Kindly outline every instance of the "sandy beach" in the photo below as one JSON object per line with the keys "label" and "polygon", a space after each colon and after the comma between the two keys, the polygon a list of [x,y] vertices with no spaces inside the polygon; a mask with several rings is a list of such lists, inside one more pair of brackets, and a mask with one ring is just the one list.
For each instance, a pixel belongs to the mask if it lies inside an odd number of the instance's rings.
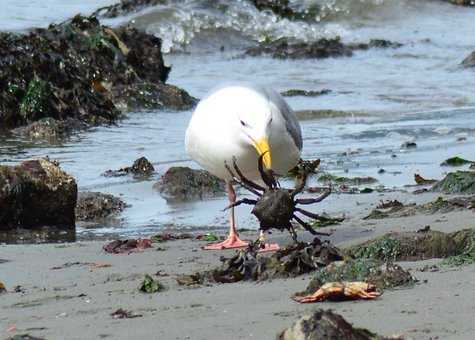
{"label": "sandy beach", "polygon": [[[178,274],[188,274],[219,266],[219,257],[232,255],[232,251],[201,251],[204,242],[195,240],[178,240],[159,244],[160,250],[153,248],[127,255],[111,255],[102,251],[103,241],[87,241],[68,244],[20,245],[1,245],[0,250],[0,278],[9,292],[1,295],[0,329],[2,338],[25,333],[50,339],[122,339],[141,338],[166,339],[273,339],[278,332],[291,325],[298,317],[318,308],[331,309],[342,315],[353,324],[387,336],[395,335],[417,339],[472,339],[475,332],[475,326],[472,321],[475,308],[475,292],[472,288],[475,277],[475,265],[454,268],[441,266],[437,272],[420,270],[427,265],[436,265],[441,261],[436,259],[424,261],[400,263],[419,281],[414,287],[387,291],[378,299],[370,301],[330,302],[301,305],[290,299],[291,294],[305,289],[312,275],[306,275],[291,279],[277,279],[270,281],[206,285],[193,288],[179,286],[175,279]],[[345,200],[348,206],[354,206],[349,218],[342,224],[333,228],[332,238],[340,248],[350,243],[357,243],[389,231],[416,230],[429,224],[433,230],[452,231],[473,226],[473,212],[467,211],[370,221],[362,220],[360,214],[376,203],[367,195],[335,195],[337,200]],[[148,294],[139,292],[138,287],[145,274],[149,274],[158,279],[166,288],[163,292]],[[378,194],[380,199],[388,199],[394,196],[406,201],[426,202],[437,196],[433,194],[416,195],[399,193]],[[118,307],[141,316],[129,319],[114,319],[111,315]],[[282,245],[289,241],[285,234],[275,233],[272,238]],[[252,239],[256,233],[247,231],[243,237]],[[108,268],[91,264],[111,264]]]}
{"label": "sandy beach", "polygon": [[[475,98],[473,94],[475,2],[467,0],[412,1],[284,0],[73,0],[3,1],[0,13],[0,340],[131,339],[245,339],[314,340],[350,330],[347,320],[365,340],[400,339],[475,339]],[[241,239],[256,241],[260,229],[273,231],[268,240],[280,244],[281,251],[260,255],[257,249],[204,251],[202,236],[224,240],[228,232],[235,237],[231,215],[236,217]],[[326,299],[332,293],[346,301],[299,304],[295,293],[309,292],[315,286]],[[311,326],[300,321],[301,329],[312,335],[283,339],[282,332],[312,312]],[[138,251],[112,255],[109,243],[144,246]],[[265,180],[266,188],[233,178],[224,164],[253,181]],[[297,228],[298,243],[286,232],[294,221]],[[242,203],[230,214],[234,189]],[[329,234],[314,240],[311,227]],[[243,244],[231,237],[227,245]],[[275,184],[271,173],[281,176]]]}

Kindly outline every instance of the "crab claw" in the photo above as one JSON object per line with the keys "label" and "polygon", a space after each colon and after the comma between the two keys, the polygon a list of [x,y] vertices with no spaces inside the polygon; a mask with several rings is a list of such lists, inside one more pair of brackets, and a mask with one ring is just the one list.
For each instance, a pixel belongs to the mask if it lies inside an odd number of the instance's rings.
{"label": "crab claw", "polygon": [[264,161],[263,163],[264,156],[270,151],[266,151],[260,155],[258,161],[258,169],[260,173],[262,179],[266,185],[270,188],[276,188],[277,186],[277,182],[274,176],[272,169],[264,169]]}

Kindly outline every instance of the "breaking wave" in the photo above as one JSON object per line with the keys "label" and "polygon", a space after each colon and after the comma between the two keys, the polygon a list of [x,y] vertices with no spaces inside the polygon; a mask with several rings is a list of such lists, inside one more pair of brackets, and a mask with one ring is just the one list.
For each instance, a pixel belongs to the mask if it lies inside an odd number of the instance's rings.
{"label": "breaking wave", "polygon": [[291,0],[289,5],[295,12],[299,13],[301,20],[290,20],[279,16],[269,10],[259,11],[249,0],[200,0],[169,0],[157,5],[143,10],[126,18],[114,19],[116,21],[132,20],[133,24],[163,38],[163,51],[167,52],[185,50],[191,43],[200,38],[213,36],[222,40],[224,44],[229,43],[222,32],[233,33],[234,37],[240,36],[242,44],[278,39],[283,37],[305,41],[312,41],[324,37],[329,38],[337,36],[345,37],[350,34],[349,23],[356,24],[361,21],[374,20],[381,20],[392,16],[407,2],[392,0],[328,0],[324,1],[308,0]]}

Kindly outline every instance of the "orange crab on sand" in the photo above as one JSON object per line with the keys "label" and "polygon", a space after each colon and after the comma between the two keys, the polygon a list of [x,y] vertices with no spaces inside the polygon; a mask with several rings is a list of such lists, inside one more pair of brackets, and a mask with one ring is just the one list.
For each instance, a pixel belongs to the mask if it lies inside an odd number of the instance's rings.
{"label": "orange crab on sand", "polygon": [[336,300],[359,299],[374,299],[381,295],[381,293],[377,291],[375,285],[364,282],[360,282],[331,282],[323,285],[313,294],[305,296],[294,296],[293,299],[300,303],[306,303],[317,302],[327,300]]}

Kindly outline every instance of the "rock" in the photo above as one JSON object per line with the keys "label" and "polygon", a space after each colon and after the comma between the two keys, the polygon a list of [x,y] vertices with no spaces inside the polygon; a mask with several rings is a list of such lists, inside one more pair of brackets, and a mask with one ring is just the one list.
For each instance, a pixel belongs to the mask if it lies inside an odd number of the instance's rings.
{"label": "rock", "polygon": [[13,133],[18,134],[33,139],[45,139],[50,141],[54,141],[67,136],[76,131],[85,129],[89,126],[84,122],[74,118],[68,118],[64,120],[59,120],[52,118],[43,118],[26,126],[20,127],[13,130]]}
{"label": "rock", "polygon": [[320,59],[332,57],[348,57],[352,56],[354,51],[361,50],[366,50],[372,48],[394,48],[401,47],[402,44],[385,40],[372,40],[368,43],[350,44],[346,44],[342,43],[339,37],[330,39],[322,38],[314,42],[291,42],[286,38],[282,38],[272,41],[266,41],[255,47],[252,47],[246,50],[245,54],[251,56],[269,55],[274,58],[285,59]]}
{"label": "rock", "polygon": [[371,211],[370,214],[362,219],[372,219],[395,218],[413,216],[419,213],[430,215],[437,213],[445,213],[464,210],[471,209],[475,206],[475,197],[458,197],[447,199],[447,200],[439,196],[436,200],[420,205],[412,204],[404,205],[397,201],[380,204],[377,208]]}
{"label": "rock", "polygon": [[417,144],[415,142],[407,141],[405,142],[401,145],[402,150],[403,149],[410,149],[417,148]]}
{"label": "rock", "polygon": [[388,40],[380,39],[372,39],[368,42],[370,43],[365,43],[349,44],[350,47],[355,50],[367,50],[371,48],[399,48],[403,46],[404,45],[398,42],[393,42]]}
{"label": "rock", "polygon": [[192,108],[198,101],[197,99],[191,96],[185,91],[175,86],[161,83],[154,84],[145,82],[145,83],[123,86],[118,86],[114,88],[113,95],[117,100],[115,101],[116,105],[124,107],[129,111],[161,109],[163,108],[175,110],[183,110]]}
{"label": "rock", "polygon": [[323,95],[331,93],[331,90],[328,89],[324,89],[319,91],[305,90],[295,89],[291,89],[280,93],[282,96],[289,97],[297,96],[314,97]]}
{"label": "rock", "polygon": [[168,169],[158,182],[154,186],[166,200],[173,201],[184,201],[198,199],[204,199],[223,194],[225,191],[224,181],[204,170],[196,170],[186,167],[173,167]]}
{"label": "rock", "polygon": [[388,339],[364,329],[354,327],[344,319],[341,315],[334,313],[330,310],[325,310],[319,309],[310,314],[301,318],[290,327],[277,335],[276,340],[326,340],[330,339],[349,340],[379,340]]}
{"label": "rock", "polygon": [[471,171],[459,171],[455,172],[447,173],[446,177],[433,186],[431,190],[437,192],[441,192],[449,194],[475,194],[475,172]]}
{"label": "rock", "polygon": [[50,226],[60,227],[75,230],[75,211],[77,192],[77,185],[73,177],[62,171],[57,164],[46,159],[26,161],[16,166],[0,166],[0,230],[12,230],[18,227],[29,229],[37,227]]}
{"label": "rock", "polygon": [[151,163],[146,157],[141,157],[134,161],[132,167],[124,167],[118,170],[107,170],[103,175],[106,177],[118,177],[125,176],[131,174],[137,177],[145,177],[149,176],[154,173],[155,169]]}
{"label": "rock", "polygon": [[357,186],[364,185],[373,184],[377,182],[377,179],[367,176],[369,177],[351,177],[353,178],[346,177],[342,177],[329,174],[324,174],[324,175],[319,176],[318,181],[323,182],[331,182],[340,185],[353,185]]}
{"label": "rock", "polygon": [[79,192],[76,207],[76,221],[97,221],[105,218],[111,215],[119,213],[123,211],[127,207],[126,203],[119,198],[112,195],[98,192]]}
{"label": "rock", "polygon": [[465,67],[475,67],[475,51],[474,51],[466,57],[461,63],[462,66]]}
{"label": "rock", "polygon": [[329,110],[326,109],[322,110],[298,110],[294,112],[299,120],[309,120],[318,119],[333,118],[346,117],[363,116],[367,115],[361,112],[344,111],[334,110]]}
{"label": "rock", "polygon": [[380,291],[392,288],[411,285],[416,282],[409,272],[401,268],[398,264],[386,263],[380,260],[363,258],[361,259],[348,259],[344,261],[340,261],[334,262],[325,267],[318,270],[310,282],[305,291],[295,294],[298,296],[303,296],[315,293],[321,286],[327,283],[334,282],[345,282],[360,281],[372,284]]}
{"label": "rock", "polygon": [[[43,118],[50,118],[61,121],[72,119],[93,125],[115,122],[124,116],[119,108],[132,109],[162,108],[181,109],[190,108],[196,100],[183,91],[173,86],[165,84],[171,68],[164,64],[161,49],[161,39],[128,26],[113,29],[103,25],[94,17],[77,16],[60,24],[51,25],[45,29],[34,29],[27,34],[0,33],[0,80],[0,125],[11,128],[30,124]],[[33,128],[33,131],[43,130],[45,134],[50,134],[44,127],[53,125],[53,120]],[[63,130],[60,126],[52,129],[52,133]]]}
{"label": "rock", "polygon": [[438,231],[434,231],[430,230],[419,232],[406,232],[390,233],[372,240],[345,249],[346,254],[357,259],[361,258],[376,259],[384,261],[411,261],[424,260],[434,258],[447,258],[463,254],[467,249],[475,246],[475,243],[472,244],[473,234],[473,229],[466,229],[451,233],[445,233]]}
{"label": "rock", "polygon": [[353,50],[342,43],[339,38],[329,39],[323,38],[315,42],[309,43],[298,42],[294,43],[289,42],[285,37],[271,42],[265,42],[256,47],[251,47],[245,53],[250,56],[269,55],[274,58],[287,59],[304,59],[311,58],[320,59],[334,57],[352,56]]}

